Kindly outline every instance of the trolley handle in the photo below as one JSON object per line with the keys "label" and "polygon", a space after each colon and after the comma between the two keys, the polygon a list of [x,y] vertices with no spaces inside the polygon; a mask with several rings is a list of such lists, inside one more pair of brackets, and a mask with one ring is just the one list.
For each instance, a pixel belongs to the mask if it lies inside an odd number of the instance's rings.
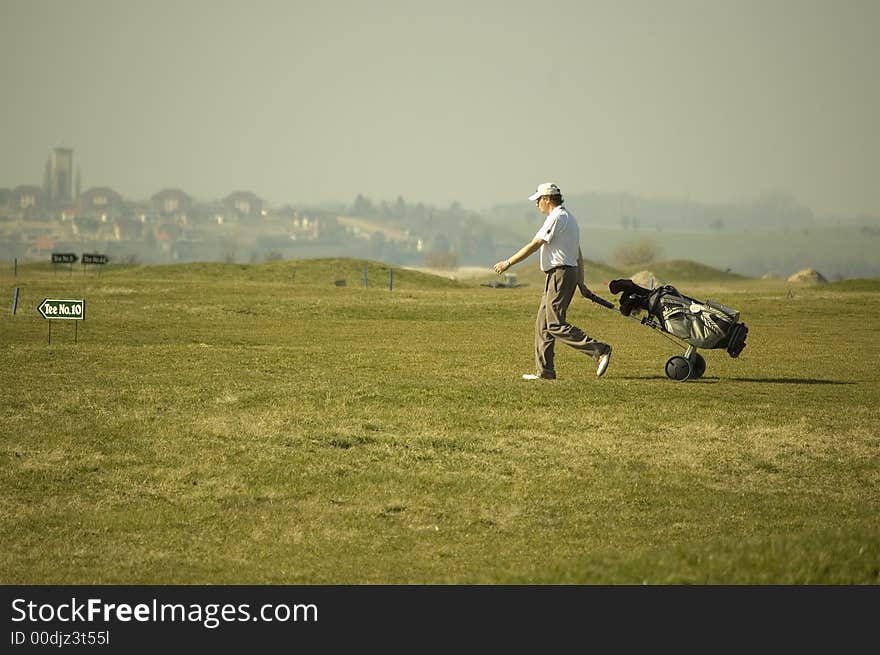
{"label": "trolley handle", "polygon": [[586,298],[593,302],[602,306],[608,309],[615,310],[614,304],[597,295],[590,291]]}

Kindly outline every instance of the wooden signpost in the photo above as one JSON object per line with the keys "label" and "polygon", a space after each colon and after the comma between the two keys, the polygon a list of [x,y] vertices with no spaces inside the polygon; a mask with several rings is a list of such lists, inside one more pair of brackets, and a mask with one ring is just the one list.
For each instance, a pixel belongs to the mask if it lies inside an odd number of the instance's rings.
{"label": "wooden signpost", "polygon": [[107,264],[108,260],[108,255],[92,253],[83,253],[81,260],[81,263],[83,267],[83,273],[85,274],[87,266],[94,265],[99,266],[99,275],[103,265]]}
{"label": "wooden signpost", "polygon": [[102,265],[107,264],[108,260],[108,256],[101,254],[94,254],[84,253],[82,256],[81,263],[84,265]]}
{"label": "wooden signpost", "polygon": [[[52,299],[46,298],[37,307],[38,311],[43,317],[49,321],[49,344],[51,344],[51,328],[52,320],[69,320],[80,321],[85,319],[85,301],[82,299]],[[75,323],[75,344],[77,341],[78,323]]]}
{"label": "wooden signpost", "polygon": [[70,264],[70,269],[71,275],[73,270],[73,264],[79,259],[75,253],[55,253],[53,252],[51,256],[51,261],[53,265],[53,271],[57,274],[57,264]]}

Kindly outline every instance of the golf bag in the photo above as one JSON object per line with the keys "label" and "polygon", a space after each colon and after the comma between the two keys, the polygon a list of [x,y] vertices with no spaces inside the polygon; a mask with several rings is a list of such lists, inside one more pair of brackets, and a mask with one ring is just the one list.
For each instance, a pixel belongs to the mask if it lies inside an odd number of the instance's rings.
{"label": "golf bag", "polygon": [[695,348],[712,349],[725,349],[732,358],[738,357],[745,346],[745,341],[748,330],[744,323],[739,322],[740,312],[711,301],[701,302],[682,294],[674,286],[666,285],[653,289],[646,289],[627,279],[618,279],[610,282],[609,289],[615,295],[620,293],[620,312],[627,317],[639,310],[646,311],[650,317],[656,320],[662,330],[686,342]]}

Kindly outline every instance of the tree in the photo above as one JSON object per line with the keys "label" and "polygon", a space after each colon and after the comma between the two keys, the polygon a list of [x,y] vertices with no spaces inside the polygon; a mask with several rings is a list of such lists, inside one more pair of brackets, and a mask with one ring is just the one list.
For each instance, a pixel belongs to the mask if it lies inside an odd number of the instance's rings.
{"label": "tree", "polygon": [[650,263],[658,259],[662,254],[662,248],[657,242],[650,239],[642,239],[635,241],[630,241],[622,243],[615,248],[611,255],[612,262],[619,266],[632,266]]}
{"label": "tree", "polygon": [[358,194],[350,210],[351,214],[355,216],[371,216],[375,212],[372,202],[361,194]]}

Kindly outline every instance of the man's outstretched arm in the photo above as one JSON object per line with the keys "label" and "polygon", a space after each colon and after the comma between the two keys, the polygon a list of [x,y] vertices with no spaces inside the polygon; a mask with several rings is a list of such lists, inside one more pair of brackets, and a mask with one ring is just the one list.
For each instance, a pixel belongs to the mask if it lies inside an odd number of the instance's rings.
{"label": "man's outstretched arm", "polygon": [[524,246],[507,260],[500,261],[493,265],[493,270],[497,273],[501,273],[517,263],[525,259],[538,250],[546,241],[536,238]]}

